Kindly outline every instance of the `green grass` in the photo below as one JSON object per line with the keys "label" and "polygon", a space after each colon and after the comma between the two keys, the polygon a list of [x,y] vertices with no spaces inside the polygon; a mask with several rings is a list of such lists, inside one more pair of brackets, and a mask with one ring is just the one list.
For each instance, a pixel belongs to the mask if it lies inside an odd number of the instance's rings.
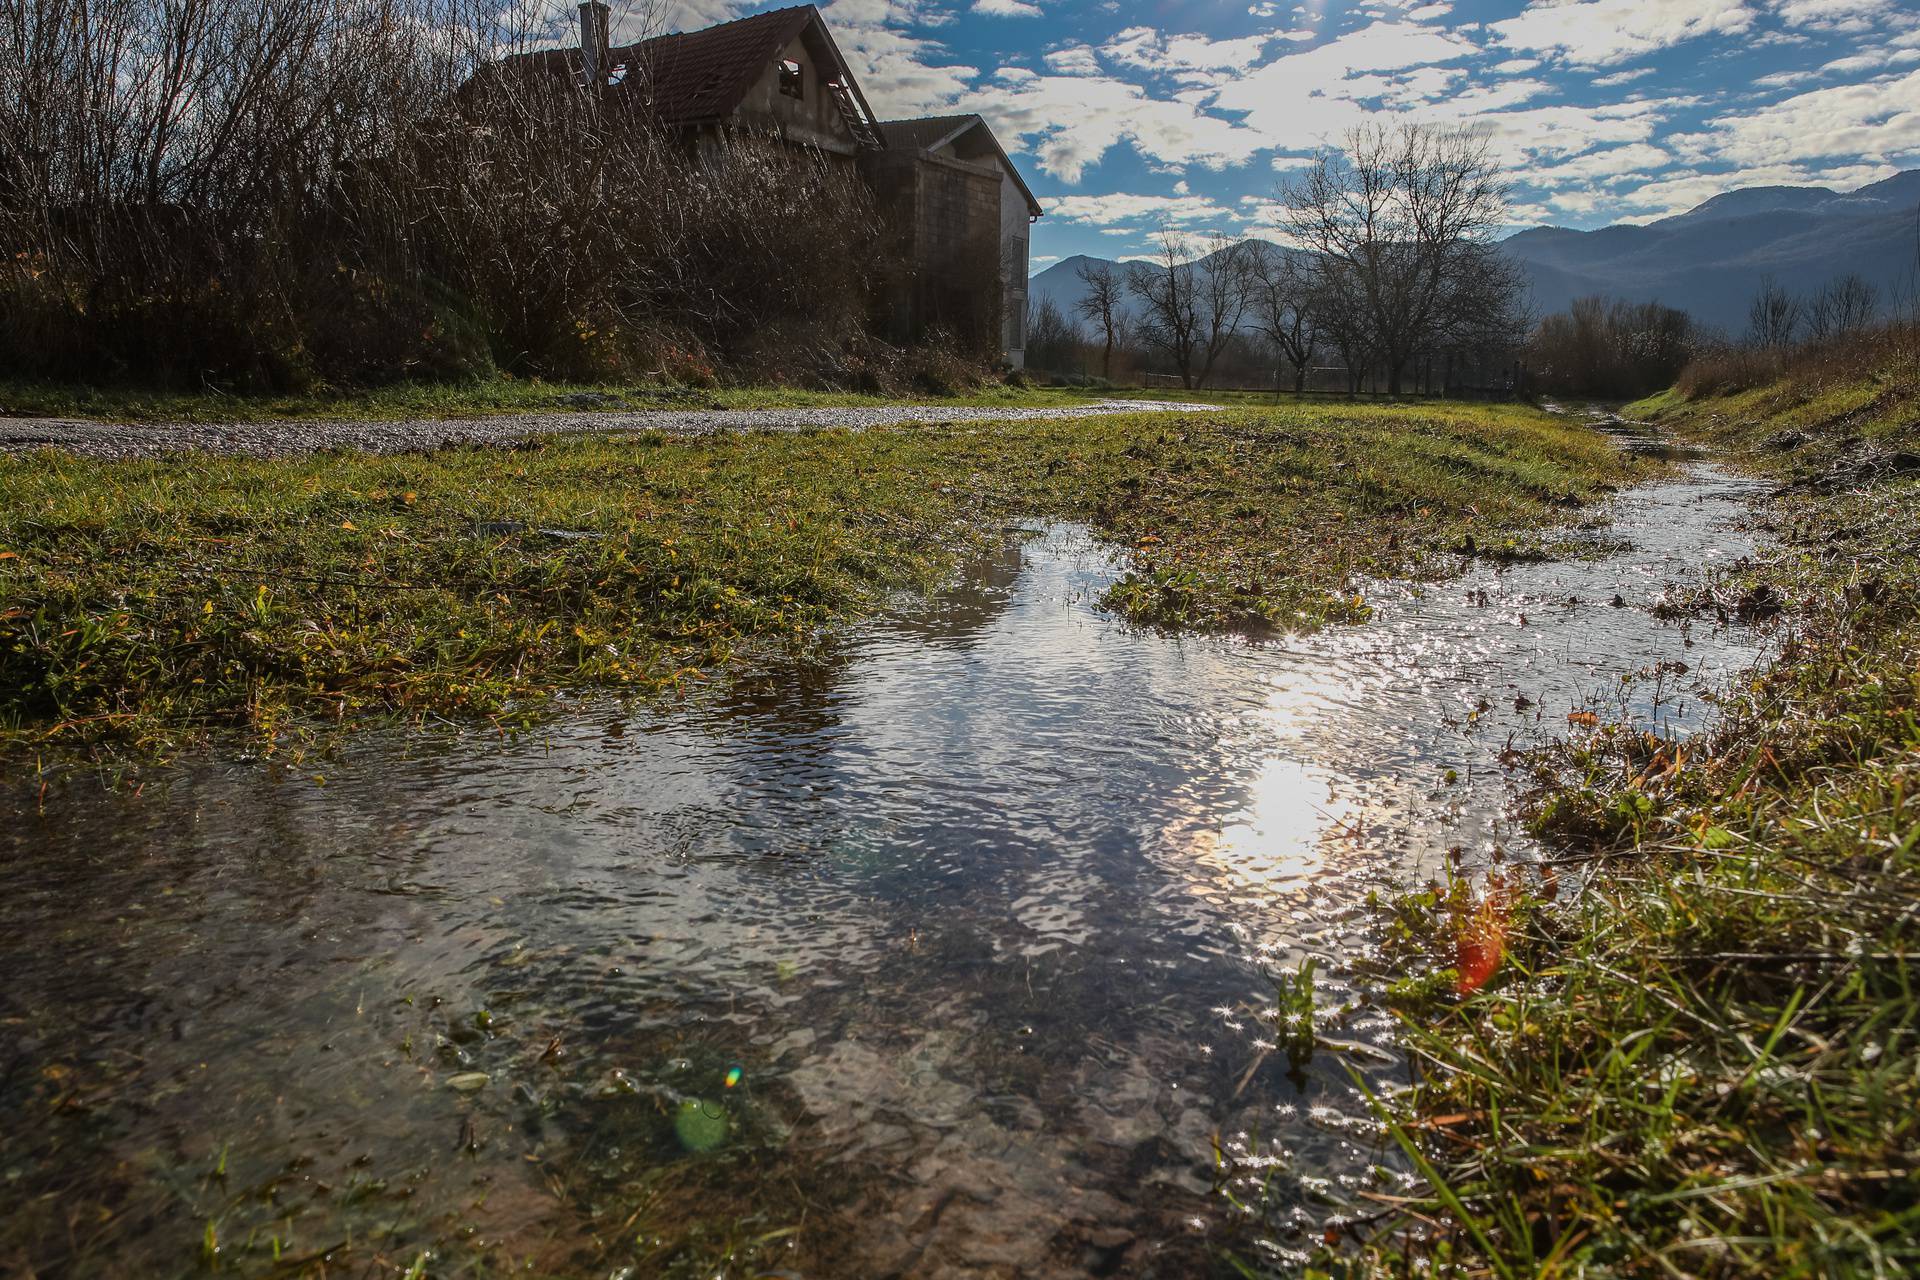
{"label": "green grass", "polygon": [[234,726],[268,739],[335,721],[477,717],[523,723],[558,689],[591,688],[648,694],[689,686],[759,651],[806,648],[902,591],[937,583],[962,551],[1001,537],[1009,520],[1082,520],[1129,552],[1127,571],[1104,603],[1139,624],[1264,630],[1364,618],[1360,575],[1452,573],[1469,538],[1484,554],[1520,554],[1631,466],[1605,438],[1564,420],[1517,407],[1315,408],[883,430],[552,439],[512,450],[453,449],[422,456],[329,455],[280,462],[190,455],[154,461],[104,462],[49,452],[0,458],[0,747],[163,753],[214,729]]}
{"label": "green grass", "polygon": [[[195,421],[212,422],[319,419],[385,420],[593,410],[706,409],[758,409],[898,405],[899,397],[778,387],[691,387],[675,385],[580,385],[501,377],[472,383],[407,383],[365,391],[248,395],[0,380],[0,416],[87,418],[126,423]],[[911,399],[905,403],[1010,407],[1048,407],[1083,403],[1100,395],[1067,388],[1016,387],[995,383],[964,394]]]}
{"label": "green grass", "polygon": [[[1744,448],[1747,464],[1782,481],[1769,557],[1715,584],[1730,599],[1764,584],[1788,605],[1771,660],[1729,691],[1712,734],[1685,746],[1612,726],[1538,757],[1534,819],[1592,879],[1581,893],[1551,904],[1552,876],[1399,905],[1390,919],[1390,949],[1401,966],[1442,968],[1468,930],[1498,919],[1505,964],[1490,983],[1462,999],[1424,991],[1395,1000],[1423,1077],[1417,1088],[1382,1100],[1383,1117],[1430,1161],[1431,1190],[1352,1258],[1322,1259],[1323,1268],[1397,1277],[1418,1257],[1438,1275],[1742,1277],[1900,1276],[1920,1268],[1920,672],[1920,478],[1878,464],[1914,432],[1887,384],[1774,385],[1694,402],[1669,394],[1634,408],[1678,430]],[[1409,1238],[1398,1229],[1418,1221],[1439,1225]]]}
{"label": "green grass", "polygon": [[1780,474],[1805,469],[1806,457],[1791,456],[1805,449],[1816,455],[1857,450],[1920,448],[1920,327],[1909,322],[1895,323],[1845,341],[1801,349],[1761,365],[1780,371],[1749,386],[1716,374],[1716,365],[1749,366],[1759,359],[1750,353],[1701,362],[1683,373],[1682,384],[1726,382],[1728,390],[1690,395],[1677,387],[1626,407],[1627,416],[1665,421],[1694,436],[1748,452],[1757,467]]}

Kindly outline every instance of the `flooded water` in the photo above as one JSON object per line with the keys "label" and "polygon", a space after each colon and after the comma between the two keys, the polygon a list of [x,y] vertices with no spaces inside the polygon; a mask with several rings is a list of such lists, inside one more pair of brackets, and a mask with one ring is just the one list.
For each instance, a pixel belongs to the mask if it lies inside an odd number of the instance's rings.
{"label": "flooded water", "polygon": [[[1,871],[0,1269],[39,1275],[416,1274],[919,1276],[1207,1275],[1228,1249],[1282,1272],[1303,1246],[1283,1226],[1318,1222],[1355,1188],[1399,1176],[1354,1095],[1348,1062],[1387,1084],[1402,1078],[1385,1018],[1361,1014],[1337,1031],[1380,1052],[1320,1053],[1299,1073],[1272,1046],[1273,974],[1317,957],[1324,1005],[1346,1001],[1371,889],[1533,851],[1512,823],[1500,752],[1559,732],[1581,707],[1690,733],[1706,713],[1699,693],[1755,656],[1742,632],[1657,623],[1647,609],[1669,583],[1746,552],[1740,482],[1697,462],[1679,478],[1623,495],[1591,558],[1493,569],[1427,589],[1370,583],[1371,624],[1266,643],[1129,630],[1094,608],[1119,569],[1109,550],[1072,527],[1016,532],[949,592],[864,630],[823,661],[768,669],[696,706],[642,714],[592,704],[521,740],[362,734],[335,760],[297,770],[236,757],[187,765],[131,794],[74,785],[13,795]],[[1241,1226],[1215,1184],[1215,1141],[1265,1171],[1267,1210],[1257,1231]]]}

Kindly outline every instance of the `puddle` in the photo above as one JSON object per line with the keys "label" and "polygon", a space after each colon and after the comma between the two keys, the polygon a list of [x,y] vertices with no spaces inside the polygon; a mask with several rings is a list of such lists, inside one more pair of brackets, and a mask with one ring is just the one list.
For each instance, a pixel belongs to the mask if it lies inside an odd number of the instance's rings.
{"label": "puddle", "polygon": [[[1332,1054],[1292,1078],[1271,1045],[1272,972],[1317,957],[1323,1000],[1341,1002],[1369,891],[1438,872],[1455,847],[1469,865],[1533,852],[1510,822],[1498,753],[1565,730],[1567,712],[1590,706],[1684,735],[1707,714],[1699,693],[1756,656],[1743,632],[1657,623],[1646,610],[1667,584],[1752,549],[1734,524],[1749,488],[1698,461],[1675,480],[1625,494],[1595,558],[1470,572],[1438,587],[1375,584],[1371,625],[1264,644],[1127,630],[1092,607],[1117,567],[1083,529],[1053,527],[967,567],[961,587],[859,635],[825,661],[765,671],[705,705],[658,716],[587,707],[537,737],[437,742],[369,733],[313,775],[235,759],[187,765],[137,794],[17,793],[0,847],[4,1131],[0,1140],[0,1269],[109,1276],[316,1270],[396,1275],[428,1250],[430,1276],[522,1264],[564,1275],[678,1275],[689,1221],[710,1274],[983,1276],[1193,1273],[1227,1241],[1283,1265],[1295,1243],[1246,1240],[1212,1182],[1215,1138],[1270,1168],[1273,1196],[1312,1223],[1350,1189],[1397,1176]],[[1384,1019],[1360,1017],[1340,1033],[1389,1051],[1351,1060],[1382,1082],[1400,1080]],[[1621,685],[1620,674],[1664,665],[1668,676]]]}

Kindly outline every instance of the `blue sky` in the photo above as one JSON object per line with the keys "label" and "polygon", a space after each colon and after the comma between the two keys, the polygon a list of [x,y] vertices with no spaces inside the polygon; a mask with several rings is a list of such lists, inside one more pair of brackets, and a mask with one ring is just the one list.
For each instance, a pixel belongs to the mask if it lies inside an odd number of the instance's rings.
{"label": "blue sky", "polygon": [[[1853,188],[1920,164],[1920,0],[1372,0],[1205,0],[1201,3],[1125,3],[1120,0],[830,0],[821,9],[877,111],[888,117],[977,110],[987,118],[1049,212],[1033,235],[1034,266],[1079,252],[1117,258],[1142,252],[1163,221],[1192,232],[1256,233],[1267,218],[1276,184],[1318,146],[1372,115],[1401,115],[1484,127],[1517,183],[1514,223],[1585,227],[1658,218],[1737,186],[1784,183]],[[718,0],[674,0],[665,22],[681,29],[773,7]]]}

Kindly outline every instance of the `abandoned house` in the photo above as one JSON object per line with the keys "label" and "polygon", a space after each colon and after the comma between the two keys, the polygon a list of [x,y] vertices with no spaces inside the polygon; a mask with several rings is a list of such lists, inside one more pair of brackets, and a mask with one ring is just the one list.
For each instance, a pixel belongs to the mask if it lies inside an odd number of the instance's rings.
{"label": "abandoned house", "polygon": [[816,8],[812,4],[770,11],[694,32],[662,35],[624,46],[610,45],[606,3],[581,3],[579,47],[518,55],[542,71],[566,76],[699,145],[734,132],[750,132],[848,160],[864,176],[899,246],[900,276],[878,283],[883,326],[896,341],[912,341],[934,329],[983,335],[996,324],[1005,360],[1017,369],[1024,361],[1029,226],[1043,210],[982,118],[975,114],[882,122],[875,116]]}

